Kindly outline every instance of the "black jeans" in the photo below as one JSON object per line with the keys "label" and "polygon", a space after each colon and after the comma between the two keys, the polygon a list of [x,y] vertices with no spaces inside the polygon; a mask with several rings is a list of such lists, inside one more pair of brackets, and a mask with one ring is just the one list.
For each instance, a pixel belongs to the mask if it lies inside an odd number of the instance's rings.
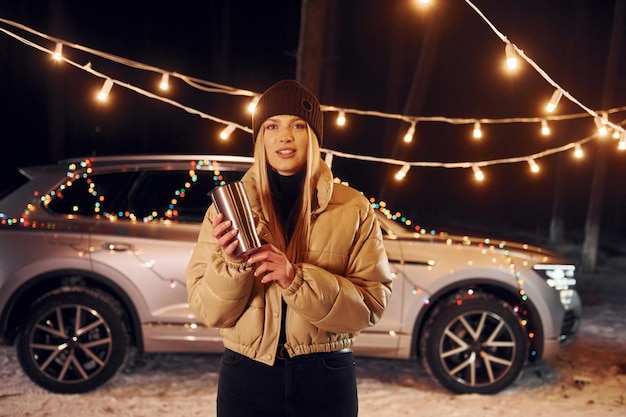
{"label": "black jeans", "polygon": [[224,417],[350,417],[356,417],[358,413],[355,361],[352,352],[318,353],[276,361],[275,366],[267,366],[227,349],[224,353],[219,378],[217,402],[217,417]]}

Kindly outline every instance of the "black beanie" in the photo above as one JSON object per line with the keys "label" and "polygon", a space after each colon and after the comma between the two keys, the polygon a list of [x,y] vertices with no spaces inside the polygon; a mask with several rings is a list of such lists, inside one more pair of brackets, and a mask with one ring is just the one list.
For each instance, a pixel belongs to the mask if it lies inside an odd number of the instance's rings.
{"label": "black beanie", "polygon": [[255,141],[262,123],[270,117],[278,115],[293,115],[305,120],[316,134],[321,146],[323,139],[323,116],[319,102],[315,95],[295,80],[282,80],[269,88],[263,93],[258,102],[252,117],[253,141]]}

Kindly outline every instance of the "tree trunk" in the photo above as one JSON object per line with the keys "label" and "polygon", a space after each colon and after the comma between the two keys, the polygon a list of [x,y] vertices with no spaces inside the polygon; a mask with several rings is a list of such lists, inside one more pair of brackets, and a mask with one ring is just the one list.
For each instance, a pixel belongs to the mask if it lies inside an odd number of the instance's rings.
{"label": "tree trunk", "polygon": [[296,70],[296,79],[318,96],[321,90],[321,77],[322,71],[325,22],[326,0],[302,0],[301,9],[301,16],[299,40],[297,55]]}
{"label": "tree trunk", "polygon": [[563,205],[562,190],[563,183],[562,166],[562,155],[556,155],[556,164],[555,185],[553,197],[552,214],[549,232],[549,242],[554,247],[558,247],[563,243],[564,239]]}
{"label": "tree trunk", "polygon": [[[582,266],[584,271],[594,271],[597,263],[602,210],[605,187],[607,158],[606,153],[606,143],[600,143],[598,147],[591,192],[585,228],[585,238],[582,250]],[[622,37],[625,8],[625,0],[616,0],[612,32],[603,90],[603,108],[613,101],[614,88],[617,78],[617,65],[619,58]]]}

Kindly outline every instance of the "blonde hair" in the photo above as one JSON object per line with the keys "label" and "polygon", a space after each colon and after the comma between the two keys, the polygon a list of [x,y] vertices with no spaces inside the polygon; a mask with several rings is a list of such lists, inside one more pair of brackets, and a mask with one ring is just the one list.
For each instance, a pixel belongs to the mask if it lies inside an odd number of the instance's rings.
{"label": "blonde hair", "polygon": [[260,198],[262,216],[267,220],[272,236],[276,237],[275,245],[286,254],[291,262],[302,262],[308,249],[311,230],[311,218],[312,209],[316,202],[316,186],[321,155],[318,139],[313,130],[307,125],[308,139],[307,154],[305,172],[301,194],[300,205],[296,216],[295,229],[288,245],[285,239],[285,231],[273,205],[267,169],[268,164],[265,152],[263,129],[261,129],[256,139],[254,151],[254,162],[252,168],[258,181],[257,185]]}

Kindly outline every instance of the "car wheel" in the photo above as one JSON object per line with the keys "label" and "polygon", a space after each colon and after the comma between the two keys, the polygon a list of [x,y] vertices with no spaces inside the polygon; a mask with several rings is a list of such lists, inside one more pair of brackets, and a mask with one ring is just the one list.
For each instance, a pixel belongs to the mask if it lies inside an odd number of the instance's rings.
{"label": "car wheel", "polygon": [[490,394],[499,392],[515,381],[521,374],[527,355],[527,337],[520,321],[509,304],[488,295],[473,295],[472,297],[453,299],[437,308],[427,323],[421,342],[421,353],[425,368],[442,386],[455,393],[467,393]]}
{"label": "car wheel", "polygon": [[122,318],[122,310],[118,302],[102,291],[80,287],[66,287],[49,293],[41,297],[30,307],[28,315],[23,322],[16,341],[17,356],[24,371],[35,383],[50,391],[58,393],[80,393],[92,390],[102,385],[117,373],[125,362],[128,350],[129,337]]}

